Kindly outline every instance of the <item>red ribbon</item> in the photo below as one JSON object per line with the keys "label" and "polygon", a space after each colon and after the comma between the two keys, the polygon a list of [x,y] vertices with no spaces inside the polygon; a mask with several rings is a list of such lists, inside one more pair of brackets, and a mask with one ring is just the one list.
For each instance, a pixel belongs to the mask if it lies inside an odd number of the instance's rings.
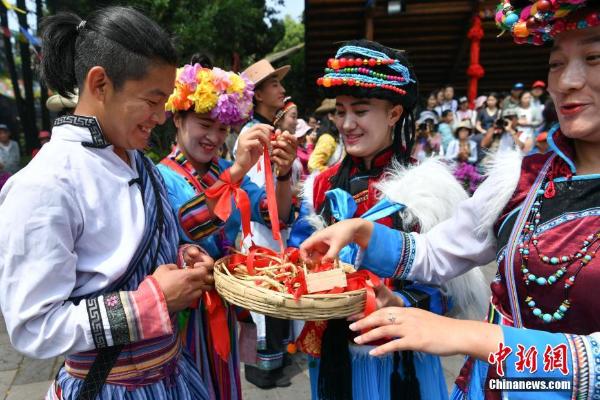
{"label": "red ribbon", "polygon": [[271,223],[273,239],[279,243],[281,253],[284,253],[283,243],[281,238],[279,222],[279,216],[276,197],[273,177],[269,152],[265,145],[263,152],[263,157],[265,168],[265,187],[269,218]]}
{"label": "red ribbon", "polygon": [[209,326],[214,349],[223,361],[227,362],[230,354],[230,336],[227,319],[225,306],[221,298],[214,289],[204,293],[205,301],[205,308],[208,313]]}
{"label": "red ribbon", "polygon": [[233,197],[236,204],[240,211],[242,224],[242,230],[244,238],[250,234],[251,208],[249,198],[246,192],[240,188],[240,182],[236,183],[232,182],[229,168],[218,177],[224,183],[216,188],[213,186],[205,190],[206,197],[210,199],[216,199],[216,203],[213,208],[213,213],[223,221],[228,221],[232,211],[231,198]]}

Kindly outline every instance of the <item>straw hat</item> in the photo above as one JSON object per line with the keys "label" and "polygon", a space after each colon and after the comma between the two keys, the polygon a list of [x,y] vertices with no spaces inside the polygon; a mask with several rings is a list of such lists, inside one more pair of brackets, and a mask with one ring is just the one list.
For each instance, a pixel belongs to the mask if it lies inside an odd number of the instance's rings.
{"label": "straw hat", "polygon": [[455,136],[457,136],[459,131],[462,129],[468,129],[472,134],[473,128],[473,127],[470,121],[466,120],[462,121],[456,126],[456,127],[454,131]]}
{"label": "straw hat", "polygon": [[78,91],[76,88],[74,96],[68,98],[57,94],[49,97],[46,102],[46,106],[48,110],[54,112],[58,112],[62,111],[66,109],[73,109],[77,106],[78,100]]}
{"label": "straw hat", "polygon": [[268,60],[263,59],[253,64],[243,71],[243,74],[249,79],[257,86],[266,79],[273,76],[277,77],[280,81],[286,76],[290,69],[290,65],[286,65],[276,69],[272,66]]}
{"label": "straw hat", "polygon": [[327,98],[323,100],[321,104],[315,111],[316,114],[323,114],[327,113],[334,112],[336,107],[336,100],[331,98]]}

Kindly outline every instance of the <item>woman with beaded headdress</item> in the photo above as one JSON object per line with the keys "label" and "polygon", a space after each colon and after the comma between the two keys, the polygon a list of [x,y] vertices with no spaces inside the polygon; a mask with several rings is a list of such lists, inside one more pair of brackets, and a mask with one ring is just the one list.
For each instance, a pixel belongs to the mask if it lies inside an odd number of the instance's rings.
{"label": "woman with beaded headdress", "polygon": [[[501,27],[512,32],[517,42],[537,44],[553,41],[549,59],[548,90],[557,108],[559,122],[547,135],[550,152],[521,158],[504,154],[472,198],[462,203],[454,216],[424,234],[405,233],[360,220],[345,221],[318,234],[305,242],[304,255],[332,257],[347,243],[353,241],[363,248],[367,267],[378,274],[435,283],[441,283],[468,270],[474,265],[497,260],[499,267],[497,277],[492,284],[492,297],[488,323],[453,320],[420,310],[405,308],[384,308],[351,326],[352,330],[373,329],[354,340],[358,343],[384,338],[397,338],[370,352],[374,355],[409,349],[444,355],[468,354],[454,392],[454,398],[595,399],[600,395],[600,303],[594,294],[600,282],[600,263],[597,256],[600,245],[600,5],[597,1],[539,0],[533,3],[503,1],[496,18]],[[520,380],[537,380],[533,384],[550,389],[544,392],[504,390],[502,382],[523,388]]]}
{"label": "woman with beaded headdress", "polygon": [[[294,226],[288,244],[298,246],[312,231],[344,219],[358,217],[379,222],[393,229],[424,231],[450,215],[457,203],[467,195],[444,165],[436,161],[428,161],[419,166],[409,168],[413,162],[410,157],[415,135],[414,109],[417,103],[418,83],[414,72],[403,53],[366,40],[344,44],[329,61],[324,75],[317,82],[324,90],[327,97],[335,98],[335,122],[342,138],[347,154],[341,162],[327,169],[305,183],[300,219]],[[405,352],[377,360],[368,356],[368,346],[350,345],[348,324],[344,319],[319,322],[308,322],[297,342],[299,349],[309,354],[312,392],[313,399],[401,399],[442,399],[448,396],[439,358]],[[442,314],[448,310],[447,294],[453,294],[459,285],[464,293],[470,293],[466,281],[477,287],[473,275],[444,289],[402,280],[389,281],[378,290],[378,305],[400,305],[420,307]],[[341,260],[361,268],[364,262],[363,257],[356,249],[349,249],[339,256]],[[479,299],[482,314],[486,299]],[[461,299],[454,297],[454,303],[465,304]]]}
{"label": "woman with beaded headdress", "polygon": [[[173,114],[173,121],[177,129],[176,146],[158,167],[166,186],[171,207],[178,217],[180,242],[186,247],[197,247],[187,253],[203,253],[215,259],[228,255],[242,226],[244,234],[249,234],[250,219],[268,225],[270,221],[265,191],[250,181],[246,174],[262,155],[265,146],[272,148],[271,156],[283,175],[290,171],[295,155],[295,138],[285,131],[272,140],[273,126],[260,123],[254,124],[238,141],[236,158],[234,163],[217,156],[227,137],[230,127],[244,123],[252,116],[254,84],[244,76],[215,67],[208,68],[198,64],[187,64],[178,70],[175,87],[166,104],[166,110]],[[212,286],[208,284],[202,287],[206,292],[201,302],[191,307],[180,315],[184,344],[189,350],[208,387],[211,399],[241,399],[241,389],[236,328],[236,314],[233,308],[226,308]],[[277,186],[275,193],[279,206],[279,218],[287,221],[291,208],[291,190],[289,181]],[[223,213],[223,205],[230,202],[229,194],[235,194],[236,209]],[[211,265],[206,271],[208,283],[212,283]]]}

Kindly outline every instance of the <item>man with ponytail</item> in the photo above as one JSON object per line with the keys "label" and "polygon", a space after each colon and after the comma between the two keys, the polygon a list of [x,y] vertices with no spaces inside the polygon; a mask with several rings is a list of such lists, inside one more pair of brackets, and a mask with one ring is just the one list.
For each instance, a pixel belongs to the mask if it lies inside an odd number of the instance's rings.
{"label": "man with ponytail", "polygon": [[[18,351],[35,358],[49,358],[65,354],[65,361],[47,395],[47,399],[208,399],[208,392],[186,350],[182,349],[174,314],[199,298],[207,275],[207,259],[178,253],[178,231],[160,175],[149,159],[142,152],[148,145],[151,129],[165,121],[164,105],[173,88],[176,68],[176,54],[169,37],[157,24],[131,8],[111,7],[96,11],[86,21],[71,13],[60,13],[43,21],[41,74],[46,84],[64,97],[79,92],[79,99],[73,114],[61,117],[55,121],[51,139],[27,167],[10,179],[0,194],[0,303],[11,342]],[[178,269],[175,263],[179,258],[194,268]]]}
{"label": "man with ponytail", "polygon": [[[435,161],[427,161],[420,166],[411,167],[414,162],[410,156],[415,135],[414,109],[417,103],[418,81],[404,53],[365,39],[348,43],[339,48],[334,58],[329,59],[325,74],[316,83],[323,88],[325,96],[336,99],[335,123],[344,143],[346,155],[341,162],[327,169],[305,184],[304,197],[299,219],[292,229],[289,245],[299,246],[308,235],[340,220],[356,217],[378,222],[394,229],[424,231],[448,217],[460,199],[467,198],[466,194],[444,165]],[[324,322],[308,322],[298,341],[299,349],[309,354],[312,395],[313,399],[411,399],[446,399],[447,392],[440,360],[434,356],[404,352],[377,359],[368,356],[370,347],[351,344],[347,320],[332,320]],[[439,314],[447,312],[446,295],[451,295],[455,304],[462,305],[450,286],[447,290],[399,279],[389,280],[376,289],[378,307],[390,305],[423,308]],[[339,260],[356,265],[357,270],[363,267],[363,257],[357,247],[345,249]],[[480,277],[471,275],[469,282]],[[485,299],[481,300],[483,314]],[[479,290],[471,285],[470,290]]]}

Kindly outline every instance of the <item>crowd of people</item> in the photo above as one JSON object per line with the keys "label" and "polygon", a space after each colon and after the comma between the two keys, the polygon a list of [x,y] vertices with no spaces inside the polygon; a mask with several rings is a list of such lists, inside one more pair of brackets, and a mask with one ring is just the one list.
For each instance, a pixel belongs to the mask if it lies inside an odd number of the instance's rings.
{"label": "crowd of people", "polygon": [[482,175],[486,169],[490,156],[498,151],[517,149],[525,155],[539,153],[544,153],[548,150],[547,133],[558,120],[552,100],[546,95],[546,85],[544,81],[539,80],[532,83],[529,89],[522,83],[515,83],[508,94],[502,95],[497,92],[491,92],[473,99],[473,108],[465,95],[455,100],[454,87],[447,86],[431,93],[418,113],[416,144],[413,157],[420,162],[431,156],[438,156],[455,166],[455,175],[472,194],[483,179]]}
{"label": "crowd of people", "polygon": [[[262,388],[291,385],[284,372],[291,351],[299,350],[308,356],[312,399],[449,399],[439,355],[465,354],[467,358],[450,396],[454,399],[538,398],[539,392],[495,390],[489,383],[500,378],[569,381],[570,387],[544,393],[547,398],[597,398],[599,371],[598,319],[593,296],[600,239],[600,125],[598,75],[600,9],[583,1],[536,1],[541,14],[504,0],[496,21],[508,31],[517,23],[530,28],[515,35],[517,43],[554,41],[547,82],[517,83],[506,97],[493,92],[475,99],[474,108],[449,85],[435,92],[419,105],[418,75],[404,52],[367,40],[353,40],[338,46],[317,82],[325,97],[313,114],[303,114],[284,89],[289,66],[275,68],[266,60],[259,60],[240,73],[223,70],[201,55],[180,66],[170,37],[161,27],[138,11],[123,7],[100,8],[85,20],[69,12],[47,17],[42,26],[41,73],[46,85],[57,92],[54,104],[61,113],[50,132],[39,132],[42,146],[19,172],[19,149],[5,125],[0,125],[0,170],[4,172],[0,201],[0,306],[13,347],[30,357],[43,358],[66,355],[46,399],[242,399],[240,365],[248,382]],[[214,261],[230,254],[256,255],[257,246],[277,252],[296,247],[307,266],[338,259],[380,278],[373,286],[372,314],[324,321],[287,321],[226,304],[214,287]],[[156,165],[144,154],[152,129],[171,118],[177,133],[171,152]],[[499,270],[491,285],[491,303],[479,266],[495,261]],[[539,350],[545,367],[534,367]]]}

